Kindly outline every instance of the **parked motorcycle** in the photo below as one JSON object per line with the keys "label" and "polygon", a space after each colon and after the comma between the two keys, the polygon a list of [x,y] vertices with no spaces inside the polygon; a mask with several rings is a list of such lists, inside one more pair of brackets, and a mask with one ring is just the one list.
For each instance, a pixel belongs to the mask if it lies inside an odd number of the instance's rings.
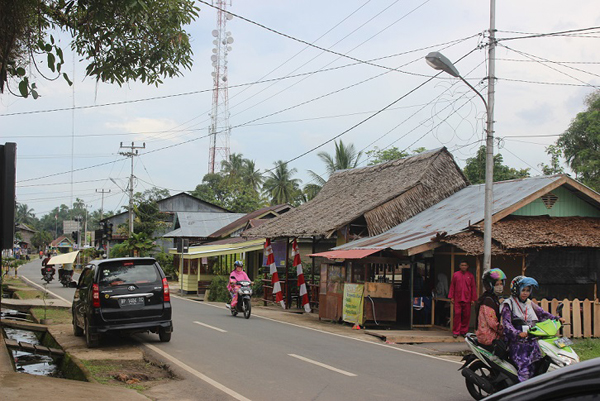
{"label": "parked motorcycle", "polygon": [[70,287],[70,284],[72,280],[73,274],[73,270],[63,270],[61,274],[59,276],[59,281],[63,286],[64,287]]}
{"label": "parked motorcycle", "polygon": [[[464,363],[460,370],[466,381],[466,386],[470,394],[475,400],[479,400],[491,394],[518,383],[517,370],[507,357],[502,358],[480,345],[474,334],[468,333],[464,339],[473,353],[463,358]],[[579,362],[579,357],[571,347],[572,341],[567,338],[557,336],[562,324],[557,320],[547,320],[539,323],[529,329],[528,334],[537,338],[542,354],[542,359],[536,362],[535,376],[561,368]]]}
{"label": "parked motorcycle", "polygon": [[252,290],[250,281],[237,281],[235,284],[237,291],[238,297],[236,307],[231,307],[229,303],[227,306],[230,310],[233,316],[237,316],[238,313],[242,313],[247,320],[250,316],[251,312],[251,302]]}
{"label": "parked motorcycle", "polygon": [[47,266],[42,269],[42,280],[46,281],[46,283],[51,283],[49,282],[53,280],[54,273],[54,269],[51,267],[50,267]]}

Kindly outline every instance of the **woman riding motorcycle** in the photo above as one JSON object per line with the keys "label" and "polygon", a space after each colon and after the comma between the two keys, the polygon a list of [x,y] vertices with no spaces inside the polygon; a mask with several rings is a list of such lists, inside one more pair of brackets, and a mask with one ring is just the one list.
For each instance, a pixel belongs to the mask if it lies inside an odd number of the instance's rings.
{"label": "woman riding motorcycle", "polygon": [[237,291],[240,285],[236,285],[236,282],[241,281],[251,281],[246,273],[243,269],[243,262],[238,260],[234,262],[234,270],[231,272],[229,282],[227,288],[231,295],[232,299],[230,307],[234,309],[237,304],[238,296]]}
{"label": "woman riding motorcycle", "polygon": [[502,270],[496,268],[490,270],[483,275],[482,280],[485,290],[475,304],[476,318],[476,331],[477,341],[482,345],[487,346],[491,346],[494,340],[502,339],[503,335],[502,330],[502,326],[500,323],[500,304],[498,296],[503,293],[506,276]]}
{"label": "woman riding motorcycle", "polygon": [[533,303],[529,298],[532,292],[533,288],[539,288],[537,281],[531,277],[521,276],[516,276],[511,283],[511,296],[503,302],[502,309],[502,323],[509,348],[509,354],[518,371],[518,378],[521,382],[531,378],[535,370],[533,364],[542,358],[541,351],[535,338],[528,337],[528,330],[538,322],[544,321],[549,319],[560,320],[563,324],[565,321],[563,318],[552,315]]}

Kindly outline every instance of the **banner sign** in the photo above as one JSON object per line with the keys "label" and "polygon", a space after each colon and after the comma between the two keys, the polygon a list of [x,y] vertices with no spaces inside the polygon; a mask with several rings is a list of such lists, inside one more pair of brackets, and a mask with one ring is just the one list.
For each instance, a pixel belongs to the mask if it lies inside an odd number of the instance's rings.
{"label": "banner sign", "polygon": [[343,319],[345,322],[363,325],[363,318],[364,286],[363,284],[344,284],[343,303]]}

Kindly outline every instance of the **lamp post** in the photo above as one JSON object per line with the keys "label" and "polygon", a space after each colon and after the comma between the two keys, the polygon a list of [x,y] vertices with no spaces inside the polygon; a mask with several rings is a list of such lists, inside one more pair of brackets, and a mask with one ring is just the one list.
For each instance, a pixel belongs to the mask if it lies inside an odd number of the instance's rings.
{"label": "lamp post", "polygon": [[[485,189],[484,212],[484,249],[483,272],[485,273],[491,269],[491,249],[492,227],[493,186],[493,136],[494,132],[493,127],[493,105],[494,99],[493,78],[493,69],[489,68],[490,74],[490,83],[488,86],[488,101],[470,84],[461,76],[455,66],[444,56],[438,52],[431,52],[426,57],[427,63],[434,69],[443,71],[453,76],[458,78],[463,82],[480,97],[484,104],[486,109],[487,122],[486,127],[486,148],[485,171]],[[492,59],[490,58],[491,65],[493,65]],[[493,37],[489,39],[492,41]]]}

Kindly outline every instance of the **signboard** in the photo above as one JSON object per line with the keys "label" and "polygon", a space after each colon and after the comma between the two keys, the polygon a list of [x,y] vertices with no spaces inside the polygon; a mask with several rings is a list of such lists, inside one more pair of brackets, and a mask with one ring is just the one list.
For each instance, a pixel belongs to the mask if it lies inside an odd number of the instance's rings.
{"label": "signboard", "polygon": [[344,284],[343,305],[343,313],[342,317],[345,322],[357,324],[363,324],[363,320],[364,284]]}
{"label": "signboard", "polygon": [[[285,267],[287,244],[287,240],[279,240],[277,241],[271,241],[271,245],[273,252],[274,260],[277,267]],[[263,266],[267,266],[267,259],[266,252],[263,256]]]}
{"label": "signboard", "polygon": [[63,232],[66,235],[70,236],[71,233],[79,231],[79,222],[74,220],[64,220],[63,223]]}

